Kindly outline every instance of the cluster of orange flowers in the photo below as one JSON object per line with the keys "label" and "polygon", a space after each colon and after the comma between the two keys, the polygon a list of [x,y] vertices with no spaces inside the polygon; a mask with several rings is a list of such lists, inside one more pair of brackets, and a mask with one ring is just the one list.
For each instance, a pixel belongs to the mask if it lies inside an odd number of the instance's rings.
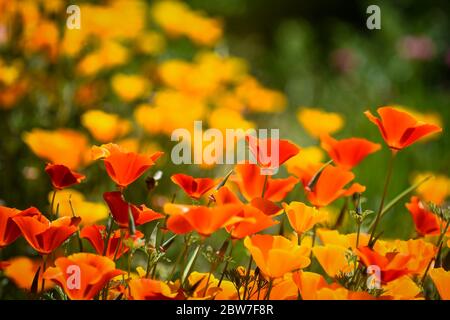
{"label": "cluster of orange flowers", "polygon": [[[53,284],[62,288],[62,298],[79,299],[361,299],[422,299],[426,296],[425,285],[429,276],[442,299],[450,299],[450,272],[438,267],[446,236],[450,235],[448,211],[433,209],[416,196],[406,205],[414,220],[419,238],[406,241],[398,240],[391,241],[379,239],[377,224],[383,213],[382,203],[369,234],[361,232],[360,228],[367,212],[361,209],[361,194],[366,188],[358,183],[347,186],[356,177],[350,170],[382,146],[361,138],[351,138],[338,141],[325,134],[322,143],[331,160],[325,164],[318,162],[303,168],[287,178],[274,178],[260,173],[261,162],[237,164],[233,173],[220,180],[176,174],[170,178],[193,200],[191,205],[167,201],[162,214],[145,206],[131,203],[124,198],[124,190],[156,163],[162,152],[147,155],[127,151],[113,143],[92,148],[93,159],[102,160],[108,175],[117,186],[117,190],[103,193],[111,217],[107,225],[86,225],[79,230],[81,219],[74,209],[71,216],[59,216],[54,201],[57,192],[83,182],[85,176],[62,164],[48,164],[45,169],[54,188],[52,203],[47,216],[34,207],[23,210],[5,207],[0,208],[0,247],[4,248],[21,236],[42,256],[42,263],[28,261],[25,267],[23,257],[1,262],[1,268],[21,286],[38,294],[51,289]],[[366,111],[366,116],[377,125],[394,158],[397,152],[428,135],[441,131],[440,127],[415,120],[410,114],[391,107],[378,108],[379,118]],[[330,222],[325,207],[342,197],[351,197],[355,205],[352,215],[358,223],[357,233],[345,234],[326,227]],[[207,252],[206,240],[223,228],[228,235],[221,247],[207,255],[210,263],[210,272],[194,272],[197,258],[202,251]],[[176,238],[184,236],[185,241],[170,274],[164,275],[157,266]],[[279,140],[280,166],[294,157],[303,155],[301,148],[286,140]],[[250,254],[249,266],[231,267],[233,250],[241,241]],[[300,182],[311,206],[301,202],[284,203],[285,196]],[[294,232],[291,236],[281,229],[277,234],[263,233],[266,229],[277,225],[285,216]],[[131,270],[133,256],[140,248],[149,255],[147,265]],[[80,244],[79,252],[65,256],[58,248],[77,238]],[[261,158],[260,145],[268,143],[248,136],[249,148],[257,160]],[[159,220],[149,240],[136,227]],[[115,262],[124,255],[128,256],[127,271],[117,268]],[[310,271],[312,259],[316,259],[323,270],[323,274]],[[19,264],[33,275],[32,280],[24,281],[25,275],[16,268]],[[83,248],[81,239],[87,239],[95,253],[89,253]],[[375,275],[369,272],[374,266],[379,270]],[[75,266],[80,273],[72,273]]]}

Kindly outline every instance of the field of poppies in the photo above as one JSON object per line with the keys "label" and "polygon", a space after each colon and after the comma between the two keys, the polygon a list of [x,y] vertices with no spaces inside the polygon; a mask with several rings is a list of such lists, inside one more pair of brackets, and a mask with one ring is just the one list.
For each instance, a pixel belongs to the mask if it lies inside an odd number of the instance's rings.
{"label": "field of poppies", "polygon": [[[272,13],[269,0],[161,1],[126,0],[80,1],[75,7],[65,0],[0,0],[0,279],[0,299],[67,300],[450,300],[450,194],[448,128],[450,116],[448,16],[440,7],[445,1],[413,9],[410,3],[381,5],[382,30],[366,29],[366,2],[357,2],[335,7],[318,1],[323,7],[282,1]],[[173,159],[178,141],[173,132],[186,132],[183,165]],[[242,161],[224,161],[241,144],[249,157]],[[251,135],[252,129],[278,130],[280,137]],[[202,120],[203,130],[215,129],[215,136],[208,138],[194,126]],[[223,143],[229,129],[241,133]],[[360,16],[347,17],[348,11]]]}

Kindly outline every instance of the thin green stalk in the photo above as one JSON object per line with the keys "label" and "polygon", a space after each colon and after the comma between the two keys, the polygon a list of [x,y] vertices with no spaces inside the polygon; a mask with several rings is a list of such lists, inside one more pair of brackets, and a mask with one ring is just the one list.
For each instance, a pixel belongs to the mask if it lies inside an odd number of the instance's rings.
{"label": "thin green stalk", "polygon": [[58,189],[54,189],[53,191],[50,210],[51,211],[50,213],[50,217],[53,218],[54,218],[54,204],[56,196],[57,190]]}
{"label": "thin green stalk", "polygon": [[252,254],[251,256],[250,254],[248,266],[246,272],[246,283],[244,289],[243,298],[245,301],[247,293],[248,289],[250,274],[252,264],[253,260]]}
{"label": "thin green stalk", "polygon": [[436,254],[430,261],[428,264],[423,276],[421,280],[422,285],[423,285],[427,276],[427,275],[432,263],[439,257],[443,244],[444,237],[447,232],[448,229],[450,224],[450,220],[449,219],[441,232],[441,233],[438,239],[437,246],[438,250]]}
{"label": "thin green stalk", "polygon": [[373,241],[381,216],[381,214],[383,210],[384,204],[392,174],[394,161],[396,153],[396,152],[392,151],[390,159],[389,157],[388,169],[385,182],[381,200],[380,204],[374,224],[372,230],[369,242],[369,246],[373,247],[372,239]]}
{"label": "thin green stalk", "polygon": [[[43,263],[42,274],[43,275],[46,269],[47,255],[42,255],[42,256]],[[45,285],[45,278],[42,276],[41,287],[41,293],[45,292],[44,291]]]}
{"label": "thin green stalk", "polygon": [[265,198],[264,197],[266,191],[268,180],[268,175],[265,175],[264,180],[264,182],[262,192],[261,198]]}
{"label": "thin green stalk", "polygon": [[[230,259],[226,259],[228,260],[226,261],[219,281],[218,285],[219,289],[223,280],[229,264]],[[234,245],[231,238],[231,235],[229,239],[230,243],[230,251],[228,255],[231,258],[233,251]]]}
{"label": "thin green stalk", "polygon": [[268,288],[266,295],[265,300],[270,300],[270,296],[273,286],[273,278],[270,278]]}

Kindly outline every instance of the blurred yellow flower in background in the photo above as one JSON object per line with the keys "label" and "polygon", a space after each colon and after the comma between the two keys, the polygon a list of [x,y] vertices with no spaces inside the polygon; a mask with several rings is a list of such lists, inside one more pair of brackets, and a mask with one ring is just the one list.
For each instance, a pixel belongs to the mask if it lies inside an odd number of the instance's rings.
{"label": "blurred yellow flower in background", "polygon": [[131,128],[131,124],[129,120],[122,119],[117,115],[104,112],[100,110],[91,110],[84,113],[81,118],[82,125],[87,128],[94,138],[100,142],[113,142],[117,138],[121,137],[125,135],[129,132]]}
{"label": "blurred yellow flower in background", "polygon": [[[20,288],[31,292],[32,283],[37,271],[40,266],[42,267],[42,263],[40,259],[33,259],[28,257],[22,256],[17,256],[7,261],[11,264],[5,268],[5,275],[9,278]],[[52,288],[55,285],[50,281],[46,281],[44,286],[45,290]],[[40,272],[38,284],[40,288],[42,277]]]}
{"label": "blurred yellow flower in background", "polygon": [[297,114],[297,118],[299,122],[308,134],[314,138],[318,138],[322,135],[328,134],[331,135],[336,132],[340,130],[344,125],[344,119],[340,114],[331,112],[327,112],[320,109],[314,108],[300,107],[300,108]]}
{"label": "blurred yellow flower in background", "polygon": [[151,31],[147,31],[139,34],[136,40],[136,45],[138,50],[146,54],[152,55],[156,55],[161,53],[165,50],[166,43],[165,39],[160,33]]}
{"label": "blurred yellow flower in background", "polygon": [[138,75],[116,74],[111,80],[111,84],[114,91],[120,98],[126,102],[132,101],[145,95],[150,89],[150,83],[147,79],[142,76]]}
{"label": "blurred yellow flower in background", "polygon": [[192,10],[184,3],[180,1],[159,1],[153,6],[151,11],[153,18],[157,24],[161,26],[168,35],[173,37],[186,36],[196,43],[203,45],[214,45],[222,36],[222,27],[219,20],[207,17],[200,12]]}
{"label": "blurred yellow flower in background", "polygon": [[84,76],[90,76],[94,75],[101,70],[110,68],[124,64],[129,58],[128,49],[124,46],[115,41],[104,41],[101,45],[97,50],[92,52],[87,55],[81,60],[77,66],[77,69],[80,74]]}
{"label": "blurred yellow flower in background", "polygon": [[[55,200],[55,209],[58,205],[59,211],[59,216],[64,217],[64,216],[71,217],[73,216],[72,208],[73,208],[75,215],[81,218],[81,224],[86,225],[90,225],[107,218],[109,213],[108,207],[102,202],[95,202],[87,201],[82,193],[72,189],[64,189],[56,193]],[[52,200],[53,192],[50,192],[48,196],[49,204]]]}
{"label": "blurred yellow flower in background", "polygon": [[237,86],[236,91],[237,96],[241,98],[244,102],[248,109],[255,112],[279,112],[283,111],[287,103],[285,96],[281,92],[263,87],[256,79],[250,76],[246,76]]}
{"label": "blurred yellow flower in background", "polygon": [[135,111],[134,115],[138,124],[147,132],[151,134],[159,133],[163,133],[170,136],[175,129],[184,128],[191,132],[193,131],[193,122],[204,118],[207,108],[205,104],[202,100],[175,90],[166,89],[156,92],[153,98],[153,102],[152,106],[144,104],[139,106]]}
{"label": "blurred yellow flower in background", "polygon": [[37,156],[53,163],[63,164],[73,170],[76,170],[89,162],[90,152],[88,141],[85,135],[77,131],[69,129],[58,129],[53,131],[40,129],[34,129],[30,132],[25,132],[23,135],[23,140]]}
{"label": "blurred yellow flower in background", "polygon": [[416,193],[420,196],[423,201],[428,202],[432,202],[440,206],[447,198],[450,192],[450,179],[445,175],[441,175],[435,174],[431,172],[422,172],[414,175],[412,180],[412,184],[416,184],[423,180],[429,176],[433,177],[422,184],[416,189]]}

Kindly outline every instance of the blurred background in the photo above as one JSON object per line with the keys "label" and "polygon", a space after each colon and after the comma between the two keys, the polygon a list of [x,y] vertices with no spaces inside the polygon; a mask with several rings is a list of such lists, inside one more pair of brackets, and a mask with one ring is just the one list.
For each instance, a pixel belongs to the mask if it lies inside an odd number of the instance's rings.
{"label": "blurred background", "polygon": [[[375,209],[379,203],[389,151],[384,145],[377,129],[363,116],[363,111],[385,105],[398,105],[412,112],[418,117],[443,126],[443,133],[406,149],[399,153],[389,194],[390,199],[409,186],[418,174],[429,172],[446,177],[449,172],[449,140],[450,86],[449,1],[316,1],[223,0],[155,1],[75,1],[81,10],[81,29],[67,29],[66,24],[68,2],[62,0],[0,1],[0,200],[3,205],[24,209],[33,205],[44,211],[48,209],[51,186],[43,170],[46,162],[62,162],[87,175],[88,180],[71,191],[79,214],[86,216],[85,223],[101,222],[108,214],[102,199],[103,192],[115,189],[100,163],[89,161],[90,146],[114,141],[133,151],[147,152],[163,150],[167,155],[125,193],[130,201],[147,204],[156,210],[176,192],[178,202],[189,201],[170,180],[171,173],[181,172],[197,176],[222,177],[230,170],[230,166],[175,166],[170,162],[171,132],[180,126],[191,130],[193,120],[204,120],[208,126],[218,128],[280,128],[280,137],[289,139],[302,147],[319,146],[318,138],[302,124],[301,110],[318,109],[340,119],[336,129],[331,132],[336,138],[363,137],[383,144],[381,151],[369,157],[355,169],[356,181],[366,186],[366,208]],[[382,222],[386,237],[409,238],[415,233],[410,216],[401,202]],[[381,8],[381,30],[368,30],[366,7],[375,3]],[[5,257],[33,253],[25,248],[21,239],[3,251]],[[160,169],[164,175],[154,190],[148,191],[144,180]],[[301,187],[297,186],[286,201],[305,199]],[[60,193],[61,211],[67,210],[67,193]],[[338,211],[342,201],[334,204]],[[306,122],[320,119],[313,116]]]}

